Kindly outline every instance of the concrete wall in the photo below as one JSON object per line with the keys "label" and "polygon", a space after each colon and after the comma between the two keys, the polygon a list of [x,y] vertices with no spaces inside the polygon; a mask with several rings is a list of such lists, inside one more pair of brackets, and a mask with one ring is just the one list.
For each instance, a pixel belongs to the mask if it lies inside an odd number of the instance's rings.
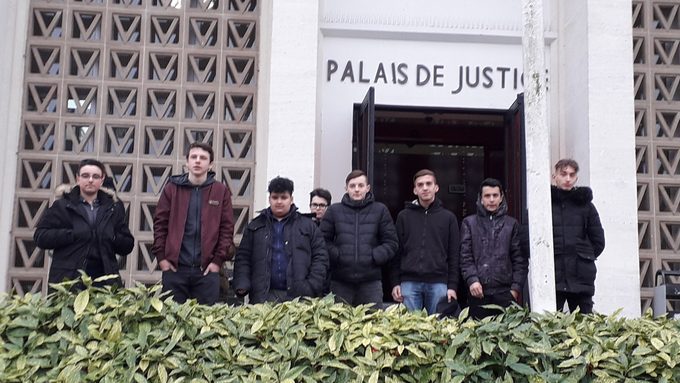
{"label": "concrete wall", "polygon": [[308,211],[308,194],[315,186],[317,144],[317,82],[319,27],[318,0],[297,0],[277,1],[271,0],[261,2],[260,56],[257,121],[255,195],[254,208],[259,210],[268,206],[267,182],[278,175],[292,179],[295,183],[294,198],[297,206]]}
{"label": "concrete wall", "polygon": [[23,101],[23,80],[29,11],[29,2],[25,0],[8,0],[3,5],[3,10],[0,14],[0,25],[3,25],[3,32],[0,37],[0,52],[3,52],[4,59],[0,61],[0,88],[4,91],[0,92],[0,127],[2,131],[0,143],[0,207],[0,290],[4,290],[8,284],[7,280],[9,261],[9,254],[12,224],[16,178],[18,141],[21,128],[21,117]]}

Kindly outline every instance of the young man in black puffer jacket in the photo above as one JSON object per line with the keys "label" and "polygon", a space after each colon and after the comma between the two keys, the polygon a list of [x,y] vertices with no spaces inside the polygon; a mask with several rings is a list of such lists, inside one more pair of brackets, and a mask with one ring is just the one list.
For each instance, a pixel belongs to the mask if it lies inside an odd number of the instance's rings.
{"label": "young man in black puffer jacket", "polygon": [[477,214],[466,217],[463,221],[461,229],[461,243],[460,258],[462,275],[469,288],[470,295],[469,299],[470,315],[477,319],[497,314],[497,310],[488,309],[481,306],[492,304],[506,307],[518,299],[528,272],[528,259],[521,253],[519,234],[520,226],[516,219],[507,215],[507,206],[500,181],[488,177],[482,182],[477,207]]}
{"label": "young man in black puffer jacket", "polygon": [[354,170],[346,178],[346,191],[341,202],[331,205],[321,222],[320,228],[324,235],[329,255],[331,276],[330,291],[341,300],[351,305],[372,304],[381,305],[383,295],[381,267],[389,262],[395,254],[398,244],[396,230],[389,212],[385,205],[374,200],[366,174],[360,170]]}
{"label": "young man in black puffer jacket", "polygon": [[605,248],[605,239],[598,212],[592,202],[593,197],[592,190],[587,187],[575,187],[579,167],[577,162],[571,159],[562,159],[555,164],[554,185],[551,189],[552,205],[553,234],[557,311],[562,310],[566,301],[571,312],[579,307],[581,313],[591,313],[593,307],[594,283],[596,276],[596,268],[595,261]]}

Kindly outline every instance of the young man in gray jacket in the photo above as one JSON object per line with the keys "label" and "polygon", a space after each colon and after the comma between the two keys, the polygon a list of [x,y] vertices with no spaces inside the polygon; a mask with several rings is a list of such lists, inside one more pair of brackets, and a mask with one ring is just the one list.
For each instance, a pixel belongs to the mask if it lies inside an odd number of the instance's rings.
{"label": "young man in gray jacket", "polygon": [[519,224],[516,219],[507,215],[507,206],[500,181],[488,177],[481,184],[476,214],[466,217],[463,221],[461,229],[461,271],[471,294],[469,298],[470,315],[477,319],[497,314],[497,310],[488,309],[481,306],[492,304],[506,307],[518,299],[528,272],[528,260],[520,251]]}

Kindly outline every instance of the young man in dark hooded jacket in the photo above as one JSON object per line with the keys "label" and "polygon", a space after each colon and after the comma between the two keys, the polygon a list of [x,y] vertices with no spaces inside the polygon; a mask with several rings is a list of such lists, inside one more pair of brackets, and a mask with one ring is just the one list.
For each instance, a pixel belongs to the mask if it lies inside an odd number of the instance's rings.
{"label": "young man in dark hooded jacket", "polygon": [[418,198],[406,203],[404,209],[398,215],[396,223],[397,234],[399,239],[399,249],[391,267],[392,297],[397,302],[402,302],[410,310],[421,310],[425,308],[430,315],[437,313],[437,305],[442,301],[449,303],[457,299],[456,290],[459,280],[459,226],[455,214],[445,208],[441,200],[435,196],[439,189],[434,172],[426,168],[417,172],[413,178],[413,192]]}
{"label": "young man in dark hooded jacket", "polygon": [[353,170],[346,178],[346,191],[340,203],[333,204],[326,212],[320,226],[325,238],[330,260],[331,283],[330,290],[342,301],[351,305],[370,304],[381,305],[383,300],[382,275],[381,267],[389,263],[398,248],[398,241],[394,224],[386,206],[374,200],[366,174],[360,170]]}
{"label": "young man in dark hooded jacket", "polygon": [[312,220],[298,212],[293,202],[294,181],[281,177],[276,177],[269,182],[268,189],[270,206],[248,224],[236,254],[234,268],[234,289],[239,296],[249,295],[249,303],[276,302],[284,302],[299,296],[316,297],[322,296],[328,268],[328,258],[322,234]]}
{"label": "young man in dark hooded jacket", "polygon": [[202,304],[212,305],[218,300],[220,287],[219,272],[222,265],[228,258],[228,249],[232,245],[234,224],[230,190],[223,184],[215,181],[215,174],[211,169],[214,159],[214,153],[211,145],[195,142],[190,145],[186,158],[187,173],[170,177],[161,194],[155,211],[154,222],[154,240],[152,251],[158,261],[158,265],[163,272],[162,277],[163,290],[172,292],[175,301],[182,303],[193,298]]}
{"label": "young man in dark hooded jacket", "polygon": [[562,159],[555,164],[554,185],[551,189],[552,197],[553,238],[556,285],[556,294],[557,311],[562,310],[566,301],[571,312],[579,307],[581,313],[591,313],[593,305],[594,283],[596,276],[596,268],[595,261],[605,248],[605,239],[598,212],[592,202],[593,196],[592,190],[587,187],[575,187],[579,167],[577,162],[571,159]]}
{"label": "young man in dark hooded jacket", "polygon": [[487,309],[481,306],[492,304],[506,307],[518,299],[528,272],[528,259],[521,253],[519,236],[520,226],[516,219],[507,215],[507,206],[500,181],[488,177],[481,183],[479,198],[477,204],[477,214],[466,217],[463,221],[461,229],[461,248],[460,253],[462,274],[469,288],[470,295],[469,299],[470,315],[477,319],[497,314],[496,310]]}
{"label": "young man in dark hooded jacket", "polygon": [[[48,282],[55,283],[70,279],[77,279],[80,275],[78,270],[84,270],[90,277],[95,278],[105,275],[119,275],[118,263],[115,254],[125,256],[133,249],[134,239],[129,230],[124,207],[112,188],[103,187],[106,178],[104,165],[95,159],[84,159],[80,164],[76,177],[77,185],[69,190],[61,187],[57,190],[63,192],[63,198],[57,199],[49,209],[42,215],[34,234],[34,240],[37,246],[43,249],[53,249]],[[122,280],[118,277],[102,284],[122,285]]]}

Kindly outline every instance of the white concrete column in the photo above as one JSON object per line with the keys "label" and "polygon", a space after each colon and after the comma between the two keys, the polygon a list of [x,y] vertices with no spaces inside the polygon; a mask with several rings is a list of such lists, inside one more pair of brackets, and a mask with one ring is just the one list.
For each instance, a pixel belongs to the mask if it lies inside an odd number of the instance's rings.
{"label": "white concrete column", "polygon": [[0,52],[3,52],[4,59],[0,61],[0,86],[2,90],[0,94],[0,129],[2,129],[2,138],[0,142],[0,204],[0,289],[6,292],[9,286],[8,272],[11,235],[14,206],[17,165],[17,153],[21,122],[23,94],[23,84],[28,23],[30,3],[25,0],[7,0],[3,6],[3,12],[0,12],[0,25],[4,26],[0,41]]}
{"label": "white concrete column", "polygon": [[292,179],[295,183],[294,195],[296,204],[303,211],[308,211],[308,193],[313,189],[316,164],[315,159],[318,133],[317,102],[319,23],[319,5],[317,0],[288,0],[284,1],[266,0],[261,3],[260,40],[260,59],[257,113],[255,191],[254,207],[258,210],[268,206],[266,189],[269,180],[278,175]]}
{"label": "white concrete column", "polygon": [[549,163],[550,159],[550,131],[547,118],[547,95],[545,71],[545,47],[543,13],[543,0],[523,0],[522,5],[523,33],[522,37],[525,86],[524,99],[526,158],[527,203],[529,222],[530,252],[529,286],[532,312],[555,311],[555,286],[552,232],[552,220],[550,196],[550,186],[547,181],[550,173]]}
{"label": "white concrete column", "polygon": [[561,139],[559,155],[553,155],[553,162],[562,157],[572,157],[580,163],[579,184],[592,186],[594,194],[594,202],[599,212],[606,238],[606,248],[596,263],[598,267],[594,311],[609,314],[620,308],[625,316],[635,317],[640,315],[640,297],[637,217],[637,186],[635,164],[635,149],[631,1],[627,0],[614,0],[603,2],[582,0],[560,1],[560,75]]}

